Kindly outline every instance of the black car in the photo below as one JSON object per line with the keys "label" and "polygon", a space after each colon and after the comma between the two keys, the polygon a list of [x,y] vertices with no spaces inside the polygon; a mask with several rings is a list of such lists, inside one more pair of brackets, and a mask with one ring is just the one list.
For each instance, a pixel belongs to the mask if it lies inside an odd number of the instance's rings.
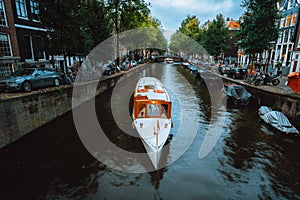
{"label": "black car", "polygon": [[245,79],[247,73],[247,69],[245,68],[233,68],[227,72],[227,76],[232,78],[235,79]]}
{"label": "black car", "polygon": [[115,67],[117,66],[113,63],[112,63],[110,64],[109,64],[105,66],[105,71],[104,69],[103,75],[111,75],[116,73],[120,71],[118,67]]}
{"label": "black car", "polygon": [[228,65],[222,65],[218,67],[218,70],[221,75],[228,74],[228,73],[231,69],[232,68]]}
{"label": "black car", "polygon": [[8,90],[11,91],[17,91],[22,90],[28,92],[29,92],[33,89],[38,88],[50,86],[59,86],[63,79],[61,75],[62,74],[51,69],[43,68],[24,68],[16,71],[10,75],[5,77],[0,78],[0,91]]}

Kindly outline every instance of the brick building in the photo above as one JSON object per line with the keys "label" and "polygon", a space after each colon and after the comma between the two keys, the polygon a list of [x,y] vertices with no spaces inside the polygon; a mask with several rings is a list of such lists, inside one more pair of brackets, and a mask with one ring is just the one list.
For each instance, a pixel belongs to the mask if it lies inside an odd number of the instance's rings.
{"label": "brick building", "polygon": [[13,12],[12,5],[10,0],[0,0],[0,76],[4,76],[9,74],[13,71],[14,71],[17,66],[17,63],[21,60],[17,38],[16,30],[14,22]]}
{"label": "brick building", "polygon": [[39,15],[39,3],[34,0],[12,0],[12,7],[18,43],[21,59],[21,61],[25,61],[28,63],[35,63],[38,61],[45,61],[47,57],[44,48],[44,39],[47,33],[47,29],[44,28],[40,22]]}
{"label": "brick building", "polygon": [[49,64],[49,59],[44,47],[44,38],[46,37],[47,31],[40,22],[39,16],[40,12],[39,3],[34,0],[0,0],[0,39],[0,76],[8,75],[22,65],[33,65],[37,66]]}

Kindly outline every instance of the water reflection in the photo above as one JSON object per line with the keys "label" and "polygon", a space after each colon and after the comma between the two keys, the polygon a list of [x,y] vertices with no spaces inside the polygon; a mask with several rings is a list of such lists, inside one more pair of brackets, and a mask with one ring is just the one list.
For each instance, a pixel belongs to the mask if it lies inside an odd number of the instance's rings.
{"label": "water reflection", "polygon": [[[251,197],[255,196],[262,199],[273,198],[279,198],[286,197],[290,199],[300,198],[297,194],[300,192],[294,190],[292,182],[300,182],[294,178],[296,174],[293,171],[293,164],[289,159],[286,153],[286,143],[283,148],[280,144],[284,142],[286,136],[277,133],[275,134],[268,129],[267,129],[260,123],[253,123],[258,121],[258,114],[252,115],[253,111],[247,108],[242,109],[231,109],[228,120],[228,129],[226,129],[223,149],[225,157],[219,158],[220,168],[218,169],[224,178],[236,186],[235,189],[245,195]],[[288,146],[292,145],[297,141],[289,142]],[[252,193],[245,192],[251,189]]]}

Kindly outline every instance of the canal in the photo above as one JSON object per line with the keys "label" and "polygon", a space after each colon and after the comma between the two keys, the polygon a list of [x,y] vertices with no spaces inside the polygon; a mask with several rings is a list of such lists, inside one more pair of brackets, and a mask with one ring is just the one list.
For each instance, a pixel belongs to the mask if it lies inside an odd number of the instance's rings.
{"label": "canal", "polygon": [[[135,173],[128,171],[119,171],[110,166],[118,163],[117,156],[105,157],[105,162],[101,162],[89,152],[77,131],[71,111],[37,130],[0,150],[0,178],[1,186],[0,199],[300,199],[300,138],[286,135],[275,132],[259,120],[256,106],[250,107],[232,108],[212,103],[209,88],[203,81],[195,79],[194,76],[180,66],[161,64],[149,64],[150,66],[141,70],[137,74],[136,79],[143,76],[154,76],[160,79],[169,92],[173,101],[172,116],[174,124],[171,134],[161,159],[162,167],[158,170],[141,173],[146,167],[137,161],[134,165]],[[109,141],[128,152],[145,153],[142,143],[138,138],[124,133],[121,126],[114,121],[112,110],[122,105],[114,99],[114,89],[110,89],[95,99],[95,104],[98,120]],[[201,155],[202,146],[209,138],[215,142],[209,141],[211,148]],[[125,108],[130,114],[131,105]],[[130,125],[132,123],[124,120],[124,124]],[[121,102],[123,95],[118,95]],[[131,160],[130,153],[126,160]]]}

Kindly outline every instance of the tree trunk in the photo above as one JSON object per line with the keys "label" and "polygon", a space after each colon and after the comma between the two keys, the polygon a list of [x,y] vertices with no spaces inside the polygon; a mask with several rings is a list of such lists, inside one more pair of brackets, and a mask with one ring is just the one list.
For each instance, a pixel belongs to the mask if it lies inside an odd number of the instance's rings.
{"label": "tree trunk", "polygon": [[63,69],[63,73],[66,74],[67,70],[67,58],[66,53],[67,52],[63,51],[64,60],[63,64],[64,62]]}
{"label": "tree trunk", "polygon": [[115,28],[117,36],[116,41],[116,53],[117,51],[116,55],[117,57],[116,62],[116,66],[119,66],[120,62],[120,54],[119,50],[120,52],[119,36],[119,30],[118,15],[118,10],[117,12],[119,5],[119,0],[115,0]]}

